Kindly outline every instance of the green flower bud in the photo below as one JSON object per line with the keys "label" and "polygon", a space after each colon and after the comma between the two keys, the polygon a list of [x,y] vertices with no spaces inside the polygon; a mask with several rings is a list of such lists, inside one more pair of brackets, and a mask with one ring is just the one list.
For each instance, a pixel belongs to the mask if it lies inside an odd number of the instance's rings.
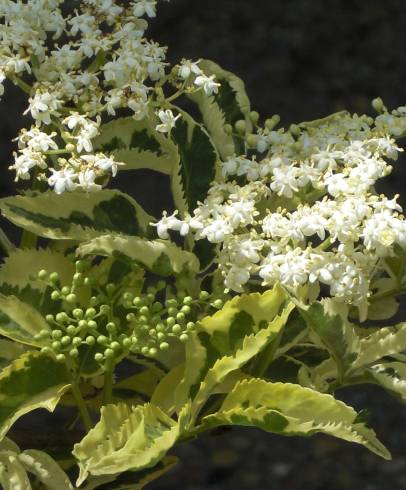
{"label": "green flower bud", "polygon": [[96,312],[95,308],[88,308],[85,313],[85,317],[88,318],[94,318],[96,316]]}
{"label": "green flower bud", "polygon": [[243,134],[246,130],[246,124],[245,120],[238,120],[235,124],[235,128],[238,133]]}
{"label": "green flower bud", "polygon": [[77,298],[75,294],[73,293],[69,294],[68,295],[66,298],[66,301],[71,304],[75,304],[77,300]]}
{"label": "green flower bud", "polygon": [[379,113],[382,113],[386,108],[384,105],[383,100],[379,97],[372,100],[372,106],[375,111]]}
{"label": "green flower bud", "polygon": [[61,340],[61,344],[64,346],[66,346],[70,344],[71,342],[71,337],[69,336],[63,336]]}
{"label": "green flower bud", "polygon": [[162,323],[158,323],[156,326],[156,330],[159,332],[164,332],[166,329],[164,324]]}
{"label": "green flower bud", "polygon": [[146,296],[147,299],[151,304],[155,299],[156,294],[150,293],[149,292]]}
{"label": "green flower bud", "polygon": [[179,322],[183,322],[185,319],[185,314],[183,312],[179,312],[176,316],[176,320]]}
{"label": "green flower bud", "polygon": [[48,275],[47,271],[43,269],[38,272],[38,278],[42,280],[46,279],[46,278]]}
{"label": "green flower bud", "polygon": [[73,279],[73,284],[77,285],[78,286],[82,284],[83,284],[83,274],[78,272],[74,274]]}
{"label": "green flower bud", "polygon": [[199,298],[202,300],[207,300],[205,299],[209,298],[210,294],[209,292],[202,290],[199,294]]}
{"label": "green flower bud", "polygon": [[60,293],[57,291],[53,291],[51,294],[51,299],[55,301],[59,300],[61,297]]}
{"label": "green flower bud", "polygon": [[54,322],[54,315],[50,314],[47,314],[45,318],[46,318],[46,321],[52,323],[50,322]]}
{"label": "green flower bud", "polygon": [[182,333],[184,334],[181,334],[179,338],[182,343],[184,343],[188,341],[188,335],[186,333]]}
{"label": "green flower bud", "polygon": [[130,338],[125,338],[124,340],[123,338],[122,344],[124,348],[128,349],[130,346],[131,348],[132,342]]}
{"label": "green flower bud", "polygon": [[103,335],[99,335],[97,338],[97,343],[101,344],[102,345],[108,343],[108,339],[107,337]]}
{"label": "green flower bud", "polygon": [[77,358],[79,356],[79,352],[78,349],[74,348],[69,351],[69,355],[73,358]]}
{"label": "green flower bud", "polygon": [[78,324],[79,329],[84,330],[82,329],[88,328],[90,322],[87,322],[87,321],[83,319],[79,321]]}
{"label": "green flower bud", "polygon": [[61,342],[57,341],[53,341],[51,345],[52,349],[56,351],[60,350],[62,345],[61,346]]}
{"label": "green flower bud", "polygon": [[66,330],[66,331],[68,335],[72,336],[76,334],[77,328],[73,325],[69,325]]}
{"label": "green flower bud", "polygon": [[133,305],[139,307],[143,304],[143,302],[141,298],[137,296],[133,300]]}
{"label": "green flower bud", "polygon": [[113,283],[110,283],[106,285],[106,291],[108,294],[112,294],[115,291],[116,287]]}
{"label": "green flower bud", "polygon": [[84,280],[84,285],[88,286],[92,286],[94,283],[94,279],[90,277],[85,277]]}
{"label": "green flower bud", "polygon": [[154,302],[156,303],[153,303],[151,308],[153,312],[160,312],[163,308],[163,307],[162,303],[158,302]]}
{"label": "green flower bud", "polygon": [[50,331],[46,329],[42,329],[39,333],[39,334],[41,337],[42,338],[46,338],[50,335]]}
{"label": "green flower bud", "polygon": [[152,348],[149,348],[148,354],[153,357],[154,356],[156,355],[158,351],[155,347],[150,347]]}
{"label": "green flower bud", "polygon": [[121,345],[116,341],[114,341],[110,344],[110,348],[114,350],[115,351],[119,351],[121,349]]}
{"label": "green flower bud", "polygon": [[190,306],[186,305],[181,308],[181,313],[185,314],[186,315],[190,314],[191,313],[191,309]]}
{"label": "green flower bud", "polygon": [[104,357],[103,354],[99,353],[96,353],[94,357],[95,361],[99,363],[103,361]]}
{"label": "green flower bud", "polygon": [[87,323],[88,327],[92,329],[97,329],[97,322],[93,320],[89,320]]}
{"label": "green flower bud", "polygon": [[56,272],[54,272],[50,274],[49,278],[52,283],[56,283],[59,279],[59,274]]}
{"label": "green flower bud", "polygon": [[110,322],[106,324],[106,328],[109,333],[112,334],[116,334],[117,332],[117,327],[115,323],[114,322]]}
{"label": "green flower bud", "polygon": [[74,317],[74,318],[79,319],[83,318],[84,314],[83,310],[79,308],[75,308],[72,313]]}
{"label": "green flower bud", "polygon": [[156,335],[156,336],[158,340],[162,340],[165,339],[166,335],[162,332],[158,332]]}
{"label": "green flower bud", "polygon": [[49,347],[43,347],[40,352],[42,353],[40,354],[47,355],[51,355],[52,353],[52,349]]}
{"label": "green flower bud", "polygon": [[149,330],[149,334],[151,337],[155,337],[157,332],[156,331],[155,329],[151,329]]}
{"label": "green flower bud", "polygon": [[133,294],[129,292],[125,292],[123,295],[123,299],[126,301],[132,301],[134,299],[134,295]]}
{"label": "green flower bud", "polygon": [[52,338],[56,340],[60,340],[62,337],[63,336],[63,332],[60,330],[53,330],[51,334]]}
{"label": "green flower bud", "polygon": [[193,331],[195,328],[195,323],[193,322],[188,322],[186,325],[187,330],[189,331]]}
{"label": "green flower bud", "polygon": [[149,348],[147,346],[143,346],[141,349],[141,353],[144,355],[148,355],[149,351]]}
{"label": "green flower bud", "polygon": [[216,299],[212,304],[214,307],[218,309],[222,308],[224,303],[223,302],[221,299]]}
{"label": "green flower bud", "polygon": [[146,306],[142,306],[139,311],[143,315],[149,315],[149,308]]}
{"label": "green flower bud", "polygon": [[132,345],[136,345],[138,343],[138,339],[137,337],[133,335],[133,337],[132,335],[130,339],[132,344]]}
{"label": "green flower bud", "polygon": [[257,144],[258,138],[255,134],[249,134],[246,138],[247,145],[251,148],[256,148]]}
{"label": "green flower bud", "polygon": [[90,305],[93,307],[98,305],[99,301],[99,300],[96,296],[92,296],[90,299]]}
{"label": "green flower bud", "polygon": [[83,260],[79,260],[75,262],[75,267],[77,272],[83,272],[88,268],[88,264]]}
{"label": "green flower bud", "polygon": [[256,111],[251,111],[249,116],[252,123],[255,125],[258,123],[260,116],[258,112]]}
{"label": "green flower bud", "polygon": [[100,306],[99,311],[101,314],[106,315],[108,314],[110,310],[110,306],[106,304],[104,304]]}
{"label": "green flower bud", "polygon": [[72,340],[72,345],[75,347],[77,347],[81,345],[82,343],[82,338],[80,337],[74,337]]}
{"label": "green flower bud", "polygon": [[94,336],[87,336],[85,340],[86,344],[90,346],[93,346],[95,344],[96,340]]}
{"label": "green flower bud", "polygon": [[66,358],[64,354],[60,353],[61,354],[56,355],[56,360],[57,362],[61,363],[65,362]]}
{"label": "green flower bud", "polygon": [[176,307],[178,304],[177,300],[173,298],[169,299],[165,301],[165,305],[167,308],[172,307]]}
{"label": "green flower bud", "polygon": [[106,359],[112,359],[114,356],[115,355],[113,350],[109,348],[107,348],[104,352],[104,357],[105,355]]}
{"label": "green flower bud", "polygon": [[160,350],[165,351],[167,351],[169,348],[170,347],[168,343],[166,342],[162,342],[159,346]]}
{"label": "green flower bud", "polygon": [[135,320],[135,318],[136,318],[134,313],[130,313],[126,315],[126,320],[129,322],[131,322]]}
{"label": "green flower bud", "polygon": [[172,328],[172,332],[175,334],[180,334],[178,333],[182,332],[182,327],[178,324],[174,324]]}
{"label": "green flower bud", "polygon": [[169,309],[168,307],[168,315],[173,316],[174,316],[178,313],[178,309],[174,307],[170,307]]}
{"label": "green flower bud", "polygon": [[175,325],[176,321],[177,320],[173,317],[168,317],[166,321],[167,325],[170,327],[174,325]]}
{"label": "green flower bud", "polygon": [[69,319],[67,314],[65,312],[61,312],[57,314],[56,317],[55,316],[57,322],[61,323],[65,323]]}
{"label": "green flower bud", "polygon": [[193,298],[190,296],[186,296],[183,300],[183,304],[187,306],[191,305],[193,302]]}
{"label": "green flower bud", "polygon": [[67,295],[70,293],[70,288],[67,286],[63,286],[65,287],[62,287],[61,291],[62,295],[66,296]]}

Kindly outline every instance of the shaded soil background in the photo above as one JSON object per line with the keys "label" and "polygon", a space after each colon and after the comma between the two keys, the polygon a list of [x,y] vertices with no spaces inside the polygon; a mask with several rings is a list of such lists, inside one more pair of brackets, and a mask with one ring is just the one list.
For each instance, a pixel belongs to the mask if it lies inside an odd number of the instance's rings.
{"label": "shaded soil background", "polygon": [[[159,16],[151,25],[150,37],[169,46],[169,59],[174,62],[183,58],[211,58],[244,79],[254,108],[266,117],[276,113],[281,115],[283,125],[321,117],[338,110],[345,109],[361,113],[370,112],[370,100],[379,94],[390,108],[406,104],[406,5],[404,0],[223,0],[173,0],[169,3],[161,2]],[[372,412],[371,422],[384,443],[393,451],[393,462],[384,462],[359,447],[323,437],[305,439],[276,437],[249,429],[233,429],[215,437],[209,436],[176,450],[183,462],[160,481],[151,485],[151,490],[232,490],[274,489],[284,490],[404,490],[406,486],[406,411],[402,405],[378,388],[367,387],[344,391],[339,395],[358,409],[367,408]],[[15,88],[10,87],[1,104],[0,133],[1,171],[0,196],[13,193],[12,175],[7,169],[12,159],[10,141],[27,119],[20,116],[26,106]],[[156,201],[156,196],[161,195],[165,182],[147,174],[144,179],[131,179],[124,187],[138,197],[142,204],[153,210],[166,207],[164,200]],[[403,193],[402,204],[406,205],[406,163],[402,157],[381,187],[387,194]]]}

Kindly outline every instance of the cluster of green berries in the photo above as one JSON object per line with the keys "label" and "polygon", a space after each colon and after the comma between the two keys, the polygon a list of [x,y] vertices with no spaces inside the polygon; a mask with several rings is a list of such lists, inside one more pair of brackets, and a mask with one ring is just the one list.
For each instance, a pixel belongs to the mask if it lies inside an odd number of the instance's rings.
{"label": "cluster of green berries", "polygon": [[[190,333],[196,329],[196,319],[207,304],[211,304],[215,308],[222,308],[223,300],[214,298],[207,292],[202,290],[197,298],[180,293],[172,298],[160,301],[156,298],[161,297],[167,284],[163,281],[159,281],[140,295],[120,290],[120,285],[110,284],[97,284],[93,278],[86,275],[89,264],[82,261],[76,261],[76,270],[70,286],[61,286],[58,274],[41,270],[37,276],[52,288],[51,299],[60,303],[60,313],[46,315],[46,319],[52,329],[41,331],[35,338],[47,345],[41,349],[45,355],[53,355],[59,362],[79,358],[82,350],[91,348],[95,361],[103,365],[109,362],[116,362],[130,352],[150,357],[156,356],[159,351],[169,350],[171,338],[177,338],[182,342],[186,342]],[[84,308],[79,302],[78,289],[83,287],[89,289],[86,296],[90,297],[89,304]]]}

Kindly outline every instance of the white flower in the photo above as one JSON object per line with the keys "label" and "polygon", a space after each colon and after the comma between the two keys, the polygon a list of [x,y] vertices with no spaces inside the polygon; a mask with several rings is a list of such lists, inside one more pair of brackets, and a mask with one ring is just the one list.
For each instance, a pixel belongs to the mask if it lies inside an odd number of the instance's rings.
{"label": "white flower", "polygon": [[145,15],[146,15],[151,18],[155,17],[156,15],[156,1],[154,0],[136,0],[133,4],[133,15],[137,17],[141,17]]}
{"label": "white flower", "polygon": [[250,271],[246,268],[233,266],[226,272],[224,282],[226,287],[234,291],[239,292],[243,292],[243,285],[247,283],[250,277]]}
{"label": "white flower", "polygon": [[78,186],[82,188],[84,190],[90,192],[98,191],[102,188],[101,185],[95,183],[95,179],[97,178],[96,172],[92,169],[86,169],[78,173]]}
{"label": "white flower", "polygon": [[307,184],[308,180],[307,174],[302,174],[301,170],[297,167],[284,165],[284,166],[274,168],[273,173],[273,181],[270,186],[271,189],[279,195],[282,195],[288,198],[293,197],[293,194],[299,191],[299,187],[302,187]]}
{"label": "white flower", "polygon": [[169,235],[168,230],[180,230],[182,223],[177,217],[176,219],[177,212],[173,213],[173,215],[168,216],[166,211],[164,211],[163,216],[157,223],[151,223],[151,225],[156,227],[159,238],[164,239],[168,239]]}
{"label": "white flower", "polygon": [[156,130],[159,132],[166,133],[170,133],[171,131],[175,126],[177,120],[181,115],[179,114],[175,117],[173,113],[170,109],[166,109],[168,110],[158,110],[157,114],[161,121],[161,124],[156,125]]}
{"label": "white flower", "polygon": [[195,62],[194,62],[190,60],[187,60],[183,59],[179,67],[178,72],[179,77],[185,80],[187,80],[191,74],[197,75],[197,76],[202,74],[202,71],[198,65],[199,61]]}
{"label": "white flower", "polygon": [[213,94],[217,94],[218,92],[218,88],[219,88],[221,84],[216,82],[215,81],[215,75],[208,76],[204,75],[201,75],[196,78],[194,82],[196,86],[201,87],[202,87],[205,94],[209,96]]}
{"label": "white flower", "polygon": [[69,167],[60,170],[56,170],[52,168],[50,169],[53,174],[48,180],[48,184],[53,187],[54,187],[54,191],[58,194],[60,194],[66,191],[73,191],[76,187],[76,183],[73,181],[77,179],[77,175],[74,169]]}
{"label": "white flower", "polygon": [[33,98],[29,98],[29,108],[23,114],[30,112],[32,117],[36,120],[37,125],[43,123],[47,125],[51,124],[51,114],[58,118],[59,114],[58,109],[60,109],[62,105],[62,101],[58,99],[52,94],[48,92],[36,92]]}

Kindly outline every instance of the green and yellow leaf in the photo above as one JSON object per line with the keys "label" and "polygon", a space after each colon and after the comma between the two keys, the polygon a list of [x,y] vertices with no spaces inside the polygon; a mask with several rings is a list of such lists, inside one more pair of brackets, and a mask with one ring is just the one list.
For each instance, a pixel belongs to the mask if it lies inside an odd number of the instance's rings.
{"label": "green and yellow leaf", "polygon": [[94,239],[87,243],[82,244],[78,249],[78,254],[82,256],[93,255],[124,257],[136,262],[157,275],[168,276],[174,273],[179,274],[185,271],[196,272],[199,270],[199,263],[195,255],[189,252],[183,250],[171,242],[162,240],[147,240],[139,237],[116,235],[106,235]]}
{"label": "green and yellow leaf", "polygon": [[356,411],[330,395],[321,393],[295,384],[285,383],[273,383],[258,379],[253,379],[239,382],[226,398],[218,412],[204,418],[202,422],[207,426],[230,425],[241,425],[258,427],[266,431],[286,435],[300,435],[305,436],[320,432],[363,445],[376,454],[386,459],[390,459],[390,455],[386,448],[378,441],[374,432],[364,424],[358,421],[358,415]]}
{"label": "green and yellow leaf", "polygon": [[65,392],[69,389],[70,385],[68,374],[64,365],[56,362],[52,358],[43,356],[37,351],[31,351],[18,358],[0,372],[0,440],[4,437],[15,421],[22,416],[39,408],[44,408],[52,412]]}
{"label": "green and yellow leaf", "polygon": [[88,476],[116,474],[129,470],[138,471],[151,467],[161,460],[174,444],[179,434],[179,425],[158,408],[150,404],[134,407],[122,403],[117,405],[107,405],[102,408],[100,421],[85,437],[82,441],[74,446],[73,454],[78,461],[80,472],[77,485],[83,483]]}
{"label": "green and yellow leaf", "polygon": [[40,333],[41,330],[50,330],[49,325],[40,313],[30,305],[23,302],[14,296],[6,296],[0,293],[0,334],[14,341],[33,346],[41,347],[43,342],[35,340],[35,335]]}
{"label": "green and yellow leaf", "polygon": [[16,196],[0,199],[0,210],[5,217],[15,224],[39,236],[52,239],[68,239],[81,241],[107,233],[115,232],[131,235],[146,235],[149,224],[153,219],[129,196],[116,190],[103,190],[89,194],[78,191],[58,195],[51,191],[40,193],[33,193],[22,196]]}

